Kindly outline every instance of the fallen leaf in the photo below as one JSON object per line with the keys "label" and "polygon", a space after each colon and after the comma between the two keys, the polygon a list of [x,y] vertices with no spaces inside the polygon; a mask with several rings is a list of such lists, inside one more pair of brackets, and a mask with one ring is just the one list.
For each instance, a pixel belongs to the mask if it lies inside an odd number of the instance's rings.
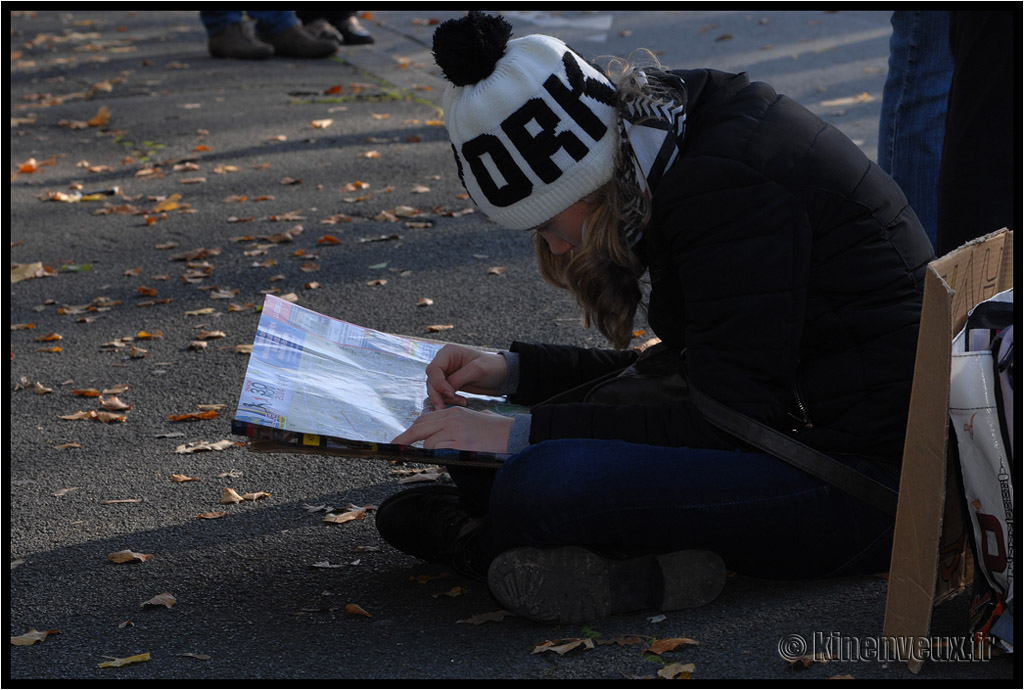
{"label": "fallen leaf", "polygon": [[581,647],[584,649],[592,649],[596,646],[592,638],[566,638],[547,641],[535,646],[531,653],[535,654],[549,651],[554,652],[561,656],[568,652]]}
{"label": "fallen leaf", "polygon": [[256,492],[250,492],[242,495],[241,499],[251,501],[256,501],[265,498],[271,497],[270,493],[262,491]]}
{"label": "fallen leaf", "polygon": [[227,515],[227,513],[223,511],[211,511],[204,513],[198,514],[197,517],[203,519],[217,519],[223,517]]}
{"label": "fallen leaf", "polygon": [[660,669],[657,674],[660,678],[671,679],[689,679],[695,669],[695,664],[691,663],[674,663]]}
{"label": "fallen leaf", "polygon": [[468,592],[468,590],[461,586],[456,586],[451,589],[444,592],[440,592],[433,594],[433,598],[438,598],[444,596],[452,598],[459,596]]}
{"label": "fallen leaf", "polygon": [[494,612],[479,614],[466,619],[457,620],[456,623],[464,623],[474,625],[479,625],[488,622],[501,622],[506,616],[513,616],[515,615],[506,610],[499,610]]}
{"label": "fallen leaf", "polygon": [[431,298],[422,297],[424,298],[419,298],[417,302],[417,306],[431,306],[435,303]]}
{"label": "fallen leaf", "polygon": [[200,660],[210,660],[212,656],[202,654],[192,653],[183,653],[179,656],[194,658]]}
{"label": "fallen leaf", "polygon": [[105,500],[101,502],[102,505],[121,504],[128,504],[141,503],[143,499],[113,499]]}
{"label": "fallen leaf", "polygon": [[106,124],[110,118],[110,110],[105,106],[100,106],[100,107],[96,115],[91,119],[87,121],[88,126],[93,127],[100,127]]}
{"label": "fallen leaf", "polygon": [[226,439],[212,443],[205,441],[195,442],[178,446],[175,452],[179,454],[189,454],[202,451],[222,451],[236,444],[234,441]]}
{"label": "fallen leaf", "polygon": [[373,617],[359,605],[352,603],[346,605],[344,609],[347,614],[354,615],[360,615],[368,617]]}
{"label": "fallen leaf", "polygon": [[320,120],[314,120],[310,123],[313,129],[325,129],[329,127],[333,124],[333,119],[322,119]]}
{"label": "fallen leaf", "polygon": [[66,488],[63,488],[52,494],[56,497],[61,497],[71,492],[72,491],[77,490],[78,487],[70,487]]}
{"label": "fallen leaf", "polygon": [[153,558],[153,554],[138,553],[130,550],[124,550],[108,554],[107,559],[112,562],[117,563],[133,562],[134,561],[147,562]]}
{"label": "fallen leaf", "polygon": [[426,328],[427,332],[438,332],[450,330],[454,329],[454,325],[428,325]]}
{"label": "fallen leaf", "polygon": [[39,382],[35,382],[33,388],[33,392],[38,395],[52,393],[53,389],[44,386]]}
{"label": "fallen leaf", "polygon": [[215,409],[203,412],[193,413],[175,414],[169,415],[169,421],[175,422],[197,420],[208,420],[215,419],[220,415]]}
{"label": "fallen leaf", "polygon": [[172,481],[179,483],[190,482],[200,480],[196,477],[191,477],[184,474],[180,474],[172,473],[171,476]]}
{"label": "fallen leaf", "polygon": [[80,448],[82,447],[80,443],[70,442],[68,443],[62,444],[52,447],[56,450],[62,450]]}
{"label": "fallen leaf", "polygon": [[18,636],[12,636],[10,639],[12,644],[19,646],[33,645],[37,642],[45,640],[50,635],[55,634],[59,634],[60,630],[54,630],[40,631],[33,629],[28,632]]}
{"label": "fallen leaf", "polygon": [[241,502],[245,499],[231,488],[225,488],[223,492],[222,498],[220,501],[221,504],[236,504]]}
{"label": "fallen leaf", "polygon": [[505,273],[506,269],[507,268],[503,267],[495,266],[488,269],[489,274],[497,275],[501,275]]}
{"label": "fallen leaf", "polygon": [[648,652],[659,655],[666,652],[671,651],[681,646],[690,646],[699,644],[697,641],[689,638],[666,638],[657,640],[650,645],[644,652]]}
{"label": "fallen leaf", "polygon": [[150,652],[144,653],[124,658],[116,658],[110,661],[98,663],[98,667],[103,668],[115,668],[124,666],[133,663],[146,661],[150,661]]}
{"label": "fallen leaf", "polygon": [[350,521],[364,519],[366,512],[366,507],[350,509],[344,513],[339,513],[329,514],[323,518],[323,522],[335,524],[342,524]]}
{"label": "fallen leaf", "polygon": [[176,598],[171,594],[165,592],[154,597],[147,601],[142,603],[140,607],[155,606],[164,606],[169,609],[173,607],[177,602]]}

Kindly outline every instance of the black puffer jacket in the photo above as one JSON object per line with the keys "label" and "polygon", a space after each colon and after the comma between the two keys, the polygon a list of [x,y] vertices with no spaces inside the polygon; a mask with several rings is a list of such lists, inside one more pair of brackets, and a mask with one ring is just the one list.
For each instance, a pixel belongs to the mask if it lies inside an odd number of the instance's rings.
{"label": "black puffer jacket", "polygon": [[[683,151],[654,194],[653,217],[642,246],[650,268],[651,286],[648,322],[659,338],[687,350],[688,375],[693,384],[732,407],[782,430],[799,430],[799,439],[826,452],[856,454],[898,464],[902,455],[920,315],[924,269],[933,256],[932,247],[899,187],[843,134],[765,83],[751,83],[746,76],[707,70],[680,71],[689,95],[687,131]],[[571,404],[535,406],[529,442],[568,437],[613,438],[642,443],[699,447],[730,447],[736,445],[707,424],[692,406],[615,406]],[[577,383],[629,363],[635,353],[516,343],[510,348],[520,354],[521,380],[515,400],[533,405]]]}

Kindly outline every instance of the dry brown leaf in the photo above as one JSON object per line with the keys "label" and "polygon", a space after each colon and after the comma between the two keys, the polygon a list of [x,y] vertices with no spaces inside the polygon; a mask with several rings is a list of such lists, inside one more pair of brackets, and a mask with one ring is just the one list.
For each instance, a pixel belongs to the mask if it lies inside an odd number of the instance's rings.
{"label": "dry brown leaf", "polygon": [[689,638],[667,638],[656,640],[644,651],[659,655],[666,652],[671,651],[681,646],[691,646],[700,644],[697,641]]}
{"label": "dry brown leaf", "polygon": [[443,592],[439,592],[432,595],[435,599],[440,597],[445,596],[452,598],[459,596],[468,592],[468,590],[461,586],[456,586],[451,589],[447,591]]}
{"label": "dry brown leaf", "polygon": [[101,395],[99,399],[100,405],[106,410],[131,410],[133,404],[125,403],[116,396],[112,395],[107,396]]}
{"label": "dry brown leaf", "polygon": [[489,268],[488,271],[489,274],[498,275],[503,275],[506,271],[506,267],[495,266]]}
{"label": "dry brown leaf", "polygon": [[191,477],[187,475],[183,474],[172,473],[171,476],[172,481],[179,483],[197,481],[200,479],[196,477]]}
{"label": "dry brown leaf", "polygon": [[364,507],[347,510],[345,513],[333,513],[324,517],[322,521],[325,522],[335,524],[342,524],[350,521],[364,519],[366,512],[366,508]]}
{"label": "dry brown leaf", "polygon": [[554,652],[561,656],[568,652],[581,647],[584,649],[592,649],[596,646],[592,638],[563,638],[544,642],[535,646],[531,653],[535,654],[549,651]]}
{"label": "dry brown leaf", "polygon": [[197,517],[201,519],[216,519],[221,518],[227,515],[227,513],[223,511],[210,511],[204,513],[198,514]]}
{"label": "dry brown leaf", "polygon": [[143,499],[139,499],[113,499],[105,500],[101,502],[102,505],[123,504],[128,504],[141,503]]}
{"label": "dry brown leaf", "polygon": [[31,645],[44,640],[50,635],[55,634],[59,634],[60,630],[55,630],[39,631],[35,629],[31,629],[30,631],[18,636],[12,636],[10,639],[12,644],[19,646],[24,646]]}
{"label": "dry brown leaf", "polygon": [[73,491],[78,489],[78,487],[66,487],[68,488],[63,488],[52,494],[56,497],[61,497]]}
{"label": "dry brown leaf", "polygon": [[344,609],[347,614],[354,615],[359,615],[367,617],[373,617],[361,607],[357,604],[351,603],[346,605]]}
{"label": "dry brown leaf", "polygon": [[223,492],[222,498],[220,501],[221,504],[236,504],[241,502],[245,499],[231,488],[225,488]]}
{"label": "dry brown leaf", "polygon": [[44,386],[39,382],[35,382],[33,386],[33,392],[38,395],[52,393],[53,389]]}
{"label": "dry brown leaf", "polygon": [[427,332],[440,332],[454,329],[454,325],[428,325],[426,328]]}
{"label": "dry brown leaf", "polygon": [[506,610],[499,610],[493,612],[478,614],[466,619],[457,620],[456,623],[464,623],[474,625],[479,625],[488,622],[501,622],[506,617],[515,615]]}
{"label": "dry brown leaf", "polygon": [[255,501],[265,498],[271,497],[270,493],[262,491],[256,492],[251,492],[241,495],[242,500]]}
{"label": "dry brown leaf", "polygon": [[150,652],[140,654],[123,658],[116,658],[110,661],[98,663],[98,667],[103,668],[115,668],[124,666],[133,663],[141,662],[150,660]]}
{"label": "dry brown leaf", "polygon": [[177,602],[176,598],[171,594],[166,592],[155,596],[149,600],[141,604],[141,607],[154,606],[164,606],[169,609],[173,607]]}
{"label": "dry brown leaf", "polygon": [[70,443],[61,444],[53,447],[54,449],[59,450],[82,448],[81,444],[73,442],[68,442]]}
{"label": "dry brown leaf", "polygon": [[202,451],[221,451],[234,445],[234,441],[226,439],[212,443],[205,441],[194,442],[187,444],[179,445],[175,452],[179,454],[189,454]]}
{"label": "dry brown leaf", "polygon": [[695,663],[674,663],[664,667],[658,671],[658,677],[666,679],[689,679],[695,669]]}
{"label": "dry brown leaf", "polygon": [[133,562],[134,561],[147,562],[153,558],[153,554],[138,553],[130,550],[124,550],[108,554],[107,559],[112,562],[117,563]]}
{"label": "dry brown leaf", "polygon": [[209,410],[204,412],[193,413],[175,414],[169,415],[169,421],[175,422],[197,420],[207,420],[216,419],[220,414],[215,410]]}
{"label": "dry brown leaf", "polygon": [[329,127],[333,124],[333,119],[322,119],[320,120],[314,120],[310,123],[313,129],[325,129]]}

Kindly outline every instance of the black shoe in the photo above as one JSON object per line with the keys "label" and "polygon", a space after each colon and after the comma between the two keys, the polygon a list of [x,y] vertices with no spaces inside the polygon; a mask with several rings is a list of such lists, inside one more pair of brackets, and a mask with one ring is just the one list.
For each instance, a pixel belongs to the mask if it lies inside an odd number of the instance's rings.
{"label": "black shoe", "polygon": [[253,35],[251,27],[247,24],[237,23],[229,25],[215,35],[209,37],[207,45],[212,57],[260,60],[270,58],[274,53],[274,47],[259,40]]}
{"label": "black shoe", "polygon": [[375,512],[377,530],[385,540],[400,551],[426,561],[451,566],[464,575],[481,580],[486,579],[486,566],[480,567],[474,546],[485,521],[484,516],[473,513],[457,488],[438,485],[431,485],[413,488],[391,496],[384,500]]}
{"label": "black shoe", "polygon": [[329,22],[323,18],[318,18],[308,23],[304,23],[303,27],[306,32],[318,40],[324,40],[333,42],[340,46],[344,41],[342,34]]}
{"label": "black shoe", "polygon": [[373,36],[361,26],[355,17],[349,17],[346,20],[335,25],[343,38],[346,45],[353,45],[372,44],[376,41]]}
{"label": "black shoe", "polygon": [[719,555],[706,551],[685,551],[620,560],[609,558],[579,547],[543,549],[525,547],[508,551],[498,556],[489,566],[488,583],[492,594],[506,609],[524,618],[542,622],[578,623],[606,617],[613,614],[646,609],[669,611],[701,606],[714,600],[724,587],[726,576],[725,565]]}
{"label": "black shoe", "polygon": [[334,41],[318,39],[312,36],[300,25],[296,24],[288,29],[265,39],[273,46],[275,55],[297,58],[323,58],[334,54],[337,50],[338,46]]}

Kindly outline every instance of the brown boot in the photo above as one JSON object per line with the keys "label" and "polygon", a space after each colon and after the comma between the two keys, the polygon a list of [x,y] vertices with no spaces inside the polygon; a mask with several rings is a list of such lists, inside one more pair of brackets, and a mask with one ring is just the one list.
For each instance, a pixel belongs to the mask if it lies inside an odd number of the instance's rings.
{"label": "brown boot", "polygon": [[273,47],[256,39],[249,28],[241,23],[229,25],[217,34],[208,38],[208,48],[211,56],[222,58],[231,58],[253,60],[260,60],[270,58],[274,53]]}
{"label": "brown boot", "polygon": [[279,56],[299,58],[323,58],[334,54],[339,46],[335,41],[317,39],[312,36],[298,24],[267,39],[272,46],[275,54]]}

